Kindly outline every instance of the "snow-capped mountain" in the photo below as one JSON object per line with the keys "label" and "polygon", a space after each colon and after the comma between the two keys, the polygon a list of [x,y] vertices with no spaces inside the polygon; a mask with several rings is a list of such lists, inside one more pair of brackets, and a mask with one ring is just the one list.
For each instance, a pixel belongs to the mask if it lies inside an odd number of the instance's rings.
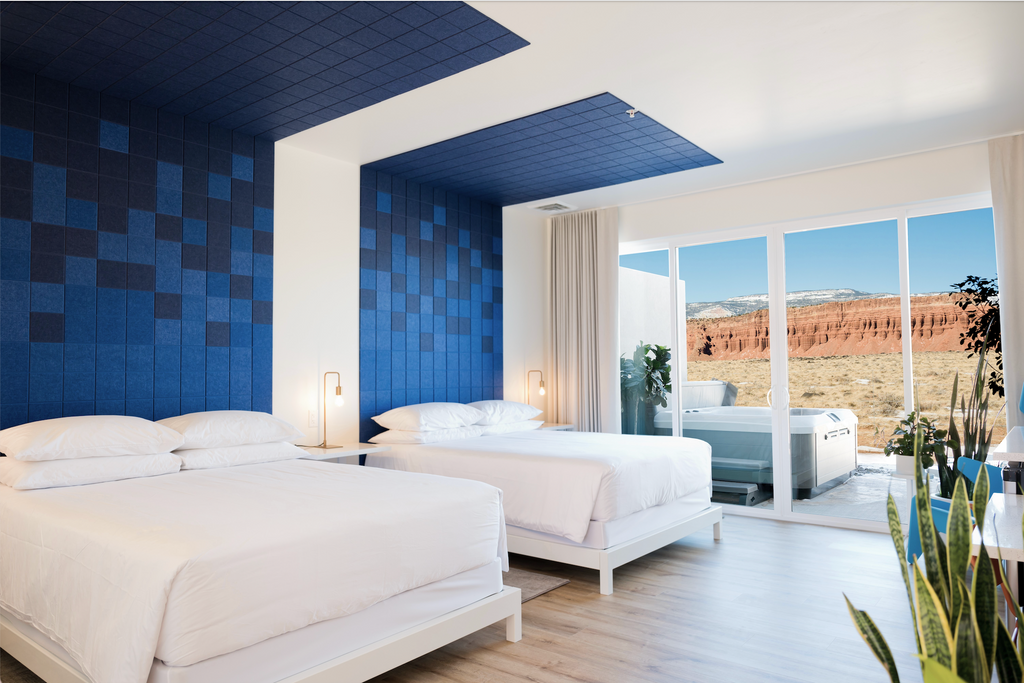
{"label": "snow-capped mountain", "polygon": [[[729,298],[723,301],[688,303],[686,307],[688,319],[703,317],[707,318],[730,317],[768,308],[768,294],[756,294]],[[898,295],[887,293],[870,293],[848,288],[791,292],[786,295],[787,308],[801,307],[834,302],[894,297]]]}

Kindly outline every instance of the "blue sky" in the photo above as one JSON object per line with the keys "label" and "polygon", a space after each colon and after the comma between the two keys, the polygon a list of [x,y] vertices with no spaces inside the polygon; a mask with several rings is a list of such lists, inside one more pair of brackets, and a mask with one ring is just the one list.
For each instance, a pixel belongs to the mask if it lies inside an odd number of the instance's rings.
{"label": "blue sky", "polygon": [[[787,234],[785,238],[787,291],[850,288],[871,293],[899,293],[897,223],[893,220]],[[963,280],[967,275],[995,277],[995,250],[991,208],[910,219],[908,223],[911,293],[949,291],[952,283]],[[767,239],[763,237],[680,248],[679,275],[686,281],[688,302],[720,301],[730,297],[767,293]],[[667,276],[669,255],[667,250],[620,256],[620,266]]]}

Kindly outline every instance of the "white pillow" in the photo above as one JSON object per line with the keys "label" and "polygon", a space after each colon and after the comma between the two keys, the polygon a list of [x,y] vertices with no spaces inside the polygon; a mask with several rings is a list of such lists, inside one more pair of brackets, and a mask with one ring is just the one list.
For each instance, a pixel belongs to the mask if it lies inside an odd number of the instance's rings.
{"label": "white pillow", "polygon": [[371,418],[379,425],[390,430],[417,431],[427,431],[452,429],[476,424],[484,416],[479,410],[465,404],[436,402],[411,405],[392,409],[381,415]]}
{"label": "white pillow", "polygon": [[184,449],[215,448],[274,442],[291,442],[304,437],[303,433],[287,422],[263,412],[229,410],[219,411],[199,412],[160,420],[158,424],[168,427],[184,436],[184,443],[179,447]]}
{"label": "white pillow", "polygon": [[530,405],[513,401],[499,400],[487,400],[467,404],[483,412],[484,416],[477,424],[484,425],[492,425],[529,420],[541,414],[542,411]]}
{"label": "white pillow", "polygon": [[39,461],[166,453],[180,447],[183,442],[181,435],[171,429],[142,418],[118,415],[97,415],[58,418],[27,423],[0,431],[0,452],[13,459],[25,461]]}
{"label": "white pillow", "polygon": [[174,452],[182,461],[182,469],[188,470],[217,468],[301,458],[307,455],[306,451],[290,443],[277,442],[215,448],[185,449]]}
{"label": "white pillow", "polygon": [[508,422],[499,424],[487,425],[482,427],[482,436],[487,436],[518,432],[535,430],[540,428],[544,424],[541,421],[528,419],[520,422]]}
{"label": "white pillow", "polygon": [[380,444],[427,444],[458,439],[473,438],[481,435],[483,428],[476,426],[467,426],[451,429],[437,429],[429,431],[388,430],[369,439],[371,443]]}
{"label": "white pillow", "polygon": [[23,490],[73,486],[174,473],[179,471],[181,460],[174,454],[165,453],[139,456],[129,455],[34,462],[21,461],[10,458],[0,458],[0,482],[15,489]]}

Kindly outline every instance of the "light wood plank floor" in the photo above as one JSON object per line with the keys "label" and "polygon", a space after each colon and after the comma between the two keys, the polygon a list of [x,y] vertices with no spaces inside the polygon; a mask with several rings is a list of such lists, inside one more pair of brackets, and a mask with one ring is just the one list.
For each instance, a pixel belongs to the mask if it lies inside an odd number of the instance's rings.
{"label": "light wood plank floor", "polygon": [[374,683],[491,683],[525,681],[540,683],[663,683],[668,682],[749,683],[883,683],[889,679],[852,626],[843,598],[844,591],[858,608],[868,610],[894,650],[902,681],[921,681],[906,596],[891,539],[886,535],[726,516],[723,541],[714,543],[709,529],[616,570],[614,595],[599,596],[597,572],[513,555],[513,566],[571,578],[571,583],[523,605],[523,640],[515,645],[504,641],[503,627],[492,627],[374,679]]}

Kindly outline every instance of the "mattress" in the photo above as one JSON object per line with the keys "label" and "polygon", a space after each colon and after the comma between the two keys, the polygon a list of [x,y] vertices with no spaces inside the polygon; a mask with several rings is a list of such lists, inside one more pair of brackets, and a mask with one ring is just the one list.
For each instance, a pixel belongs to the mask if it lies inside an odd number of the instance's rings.
{"label": "mattress", "polygon": [[690,517],[711,507],[709,487],[669,503],[646,509],[618,519],[606,522],[592,520],[588,527],[587,533],[582,542],[577,543],[562,537],[513,526],[507,526],[507,532],[510,537],[521,537],[602,550],[611,548]]}
{"label": "mattress", "polygon": [[536,430],[439,442],[430,444],[391,445],[391,450],[366,456],[367,466],[442,475],[485,482],[503,490],[506,524],[584,543],[591,521],[610,522],[649,508],[670,503],[707,488],[711,482],[711,448],[704,441],[682,438]]}
{"label": "mattress", "polygon": [[0,485],[0,606],[58,643],[90,679],[107,683],[141,683],[147,680],[154,659],[183,668],[321,622],[357,613],[394,596],[493,562],[497,557],[507,567],[500,490],[474,482],[294,460],[39,491],[16,491]]}
{"label": "mattress", "polygon": [[[219,683],[234,680],[250,683],[273,683],[463,607],[496,593],[503,589],[501,561],[497,556],[491,563],[397,595],[355,614],[317,623],[261,642],[243,649],[183,667],[171,667],[155,659],[147,683]],[[0,610],[13,627],[77,670],[77,666],[65,650],[31,626]]]}

